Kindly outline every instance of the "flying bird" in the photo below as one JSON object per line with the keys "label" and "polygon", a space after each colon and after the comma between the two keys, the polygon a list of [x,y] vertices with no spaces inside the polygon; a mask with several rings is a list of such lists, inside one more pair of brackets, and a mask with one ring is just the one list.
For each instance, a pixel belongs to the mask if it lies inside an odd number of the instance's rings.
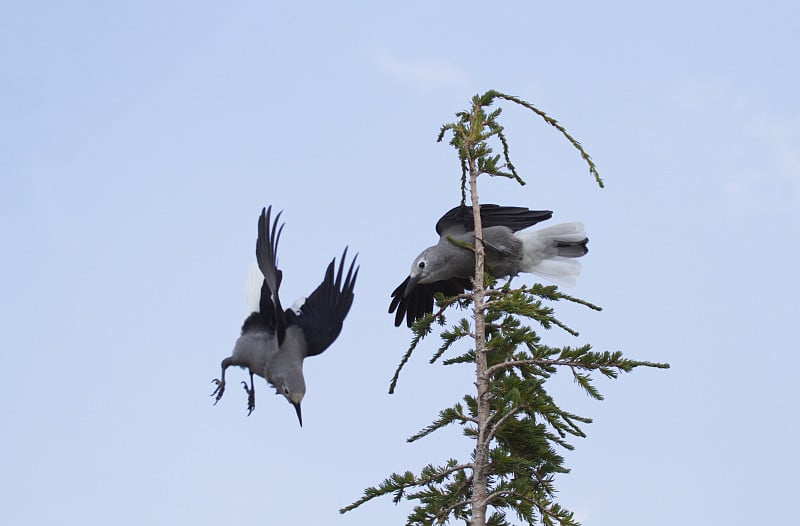
{"label": "flying bird", "polygon": [[[552,211],[535,211],[528,208],[485,204],[480,206],[480,212],[485,252],[486,271],[495,278],[514,277],[520,272],[531,273],[544,277],[559,285],[574,285],[580,270],[580,263],[573,259],[586,255],[588,239],[582,223],[576,222],[560,224],[533,231],[523,230],[552,217]],[[433,312],[434,295],[440,293],[452,297],[472,288],[475,260],[471,247],[475,242],[474,221],[472,208],[468,206],[457,206],[444,214],[436,224],[436,232],[440,237],[437,244],[427,248],[414,260],[408,277],[392,292],[389,313],[395,313],[395,326],[399,326],[405,318],[409,327],[418,319]]]}
{"label": "flying bird", "polygon": [[251,312],[242,325],[241,334],[235,343],[232,355],[221,362],[221,378],[213,380],[217,387],[212,394],[217,404],[225,391],[225,370],[233,365],[248,369],[251,383],[242,382],[248,395],[248,416],[255,409],[254,375],[264,378],[292,405],[302,426],[301,402],[306,392],[306,387],[302,369],[304,359],[322,353],[332,344],[341,332],[343,322],[351,307],[354,296],[353,292],[359,268],[355,266],[357,256],[353,258],[345,275],[344,269],[347,252],[345,248],[336,270],[335,257],[327,267],[323,281],[307,298],[301,298],[291,308],[283,309],[278,295],[283,273],[277,267],[277,246],[285,224],[278,225],[282,212],[278,213],[270,226],[271,207],[262,210],[259,218],[256,248],[257,267],[253,264],[248,282],[248,295]]}

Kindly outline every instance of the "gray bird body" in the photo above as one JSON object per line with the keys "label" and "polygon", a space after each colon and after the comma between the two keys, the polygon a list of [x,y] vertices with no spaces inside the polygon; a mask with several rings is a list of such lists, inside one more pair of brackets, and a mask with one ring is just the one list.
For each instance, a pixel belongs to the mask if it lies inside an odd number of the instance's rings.
{"label": "gray bird body", "polygon": [[[565,223],[533,231],[523,230],[552,216],[551,211],[536,211],[525,208],[493,205],[481,205],[481,219],[486,271],[495,278],[513,277],[522,272],[534,273],[562,285],[573,285],[580,270],[580,264],[572,259],[586,255],[588,239],[581,223]],[[472,288],[471,281],[475,266],[474,247],[476,241],[471,207],[455,207],[443,215],[437,223],[436,230],[440,237],[437,244],[427,248],[414,260],[408,277],[393,291],[389,312],[395,312],[395,325],[399,326],[405,316],[408,327],[418,319],[432,312],[435,294],[442,293],[446,296],[453,296]]]}
{"label": "gray bird body", "polygon": [[306,391],[303,373],[303,362],[307,355],[307,344],[301,330],[295,326],[287,328],[285,338],[277,352],[267,353],[266,370],[266,379],[276,390],[276,394],[283,394],[291,403],[299,405]]}
{"label": "gray bird body", "polygon": [[[430,283],[454,277],[470,277],[474,271],[474,253],[464,245],[474,246],[475,242],[474,232],[442,236],[437,244],[424,250],[412,265],[412,275],[416,274],[420,261],[425,261],[427,273],[421,274],[418,283]],[[508,276],[519,274],[522,257],[522,242],[509,227],[501,226],[493,226],[483,230],[486,268],[491,275],[498,278]]]}
{"label": "gray bird body", "polygon": [[224,393],[226,369],[232,365],[248,369],[251,383],[242,382],[248,395],[248,415],[255,407],[254,375],[264,378],[294,407],[302,427],[301,403],[306,391],[303,370],[304,359],[321,353],[328,348],[339,335],[343,321],[352,305],[354,287],[358,272],[354,257],[345,276],[344,271],[347,248],[343,253],[336,273],[334,258],[328,266],[322,283],[300,304],[290,309],[282,310],[278,292],[283,273],[276,266],[277,246],[283,226],[278,227],[279,212],[270,226],[271,207],[262,211],[259,221],[259,233],[256,246],[257,268],[251,269],[248,288],[250,314],[245,320],[231,356],[221,362],[221,378],[213,381],[218,385],[212,396],[216,396],[215,403],[219,401]]}
{"label": "gray bird body", "polygon": [[241,335],[236,341],[233,352],[230,358],[230,365],[241,366],[239,367],[247,368],[249,372],[262,378],[266,379],[267,365],[275,355],[278,349],[278,344],[276,335],[274,331],[251,331]]}
{"label": "gray bird body", "polygon": [[285,385],[290,392],[305,393],[305,388],[302,367],[306,345],[301,331],[294,327],[287,329],[286,336],[282,345],[278,344],[277,334],[273,331],[253,331],[242,334],[236,341],[233,352],[229,360],[229,364],[247,369],[250,373],[267,380],[281,394]]}

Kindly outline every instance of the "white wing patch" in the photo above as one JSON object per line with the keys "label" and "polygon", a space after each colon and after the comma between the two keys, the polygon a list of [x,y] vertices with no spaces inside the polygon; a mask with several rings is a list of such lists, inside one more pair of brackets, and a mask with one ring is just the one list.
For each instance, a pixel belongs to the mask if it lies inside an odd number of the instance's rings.
{"label": "white wing patch", "polygon": [[292,304],[291,309],[295,312],[296,316],[301,314],[301,309],[305,302],[307,298],[305,297],[300,297]]}
{"label": "white wing patch", "polygon": [[249,265],[245,293],[247,313],[259,312],[260,308],[260,294],[263,281],[263,276],[256,262],[254,262]]}

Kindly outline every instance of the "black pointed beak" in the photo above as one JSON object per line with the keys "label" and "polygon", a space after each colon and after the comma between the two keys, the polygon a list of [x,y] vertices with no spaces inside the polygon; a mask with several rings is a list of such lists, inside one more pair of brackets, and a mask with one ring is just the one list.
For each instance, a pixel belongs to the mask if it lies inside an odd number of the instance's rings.
{"label": "black pointed beak", "polygon": [[404,297],[408,297],[411,293],[415,287],[419,280],[419,276],[415,277],[413,276],[409,276],[407,280],[407,282],[404,293]]}
{"label": "black pointed beak", "polygon": [[300,425],[302,428],[302,423],[301,406],[299,402],[297,403],[293,403],[292,405],[294,406]]}

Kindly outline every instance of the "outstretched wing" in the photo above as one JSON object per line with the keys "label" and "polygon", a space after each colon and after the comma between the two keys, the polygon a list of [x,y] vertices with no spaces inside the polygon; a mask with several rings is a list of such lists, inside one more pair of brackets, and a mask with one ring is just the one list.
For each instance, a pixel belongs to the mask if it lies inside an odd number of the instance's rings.
{"label": "outstretched wing", "polygon": [[[434,295],[440,292],[446,296],[454,296],[472,288],[472,284],[470,278],[456,277],[432,283],[422,284],[417,283],[406,297],[405,291],[410,279],[408,276],[392,293],[389,313],[395,313],[395,326],[399,326],[405,317],[409,327],[418,319],[433,311]],[[503,206],[492,204],[481,204],[481,219],[483,228],[506,226],[514,232],[524,229],[552,217],[552,211],[536,211],[523,207]],[[441,237],[462,235],[474,231],[473,213],[471,206],[456,206],[444,214],[436,224],[436,231]]]}
{"label": "outstretched wing", "polygon": [[267,319],[271,320],[278,335],[279,341],[282,341],[285,333],[286,322],[284,314],[279,298],[279,289],[282,278],[282,273],[277,267],[277,247],[284,225],[277,225],[282,212],[277,213],[270,226],[271,207],[263,208],[258,223],[258,234],[256,246],[256,257],[259,269],[264,277],[259,304],[261,315]]}
{"label": "outstretched wing", "polygon": [[433,312],[434,295],[441,292],[447,297],[452,297],[472,288],[471,279],[457,277],[426,284],[416,284],[409,294],[405,296],[405,290],[410,278],[408,276],[392,293],[392,299],[389,309],[389,313],[395,312],[395,326],[400,326],[405,316],[407,326],[411,327],[414,321]]}
{"label": "outstretched wing", "polygon": [[[537,211],[523,207],[501,206],[493,204],[481,204],[481,217],[482,227],[505,226],[515,232],[526,228],[552,217],[552,211],[543,210]],[[436,232],[440,235],[456,235],[474,231],[474,220],[471,206],[457,206],[445,213],[436,224]]]}
{"label": "outstretched wing", "polygon": [[322,283],[308,297],[299,310],[299,314],[290,309],[285,312],[288,325],[296,325],[301,328],[305,337],[307,344],[306,356],[313,356],[321,353],[327,349],[338,336],[341,331],[343,322],[351,307],[354,296],[353,292],[359,268],[355,266],[357,256],[353,258],[345,277],[344,270],[347,248],[345,248],[339,263],[338,270],[334,276],[335,264],[335,257],[328,266]]}

